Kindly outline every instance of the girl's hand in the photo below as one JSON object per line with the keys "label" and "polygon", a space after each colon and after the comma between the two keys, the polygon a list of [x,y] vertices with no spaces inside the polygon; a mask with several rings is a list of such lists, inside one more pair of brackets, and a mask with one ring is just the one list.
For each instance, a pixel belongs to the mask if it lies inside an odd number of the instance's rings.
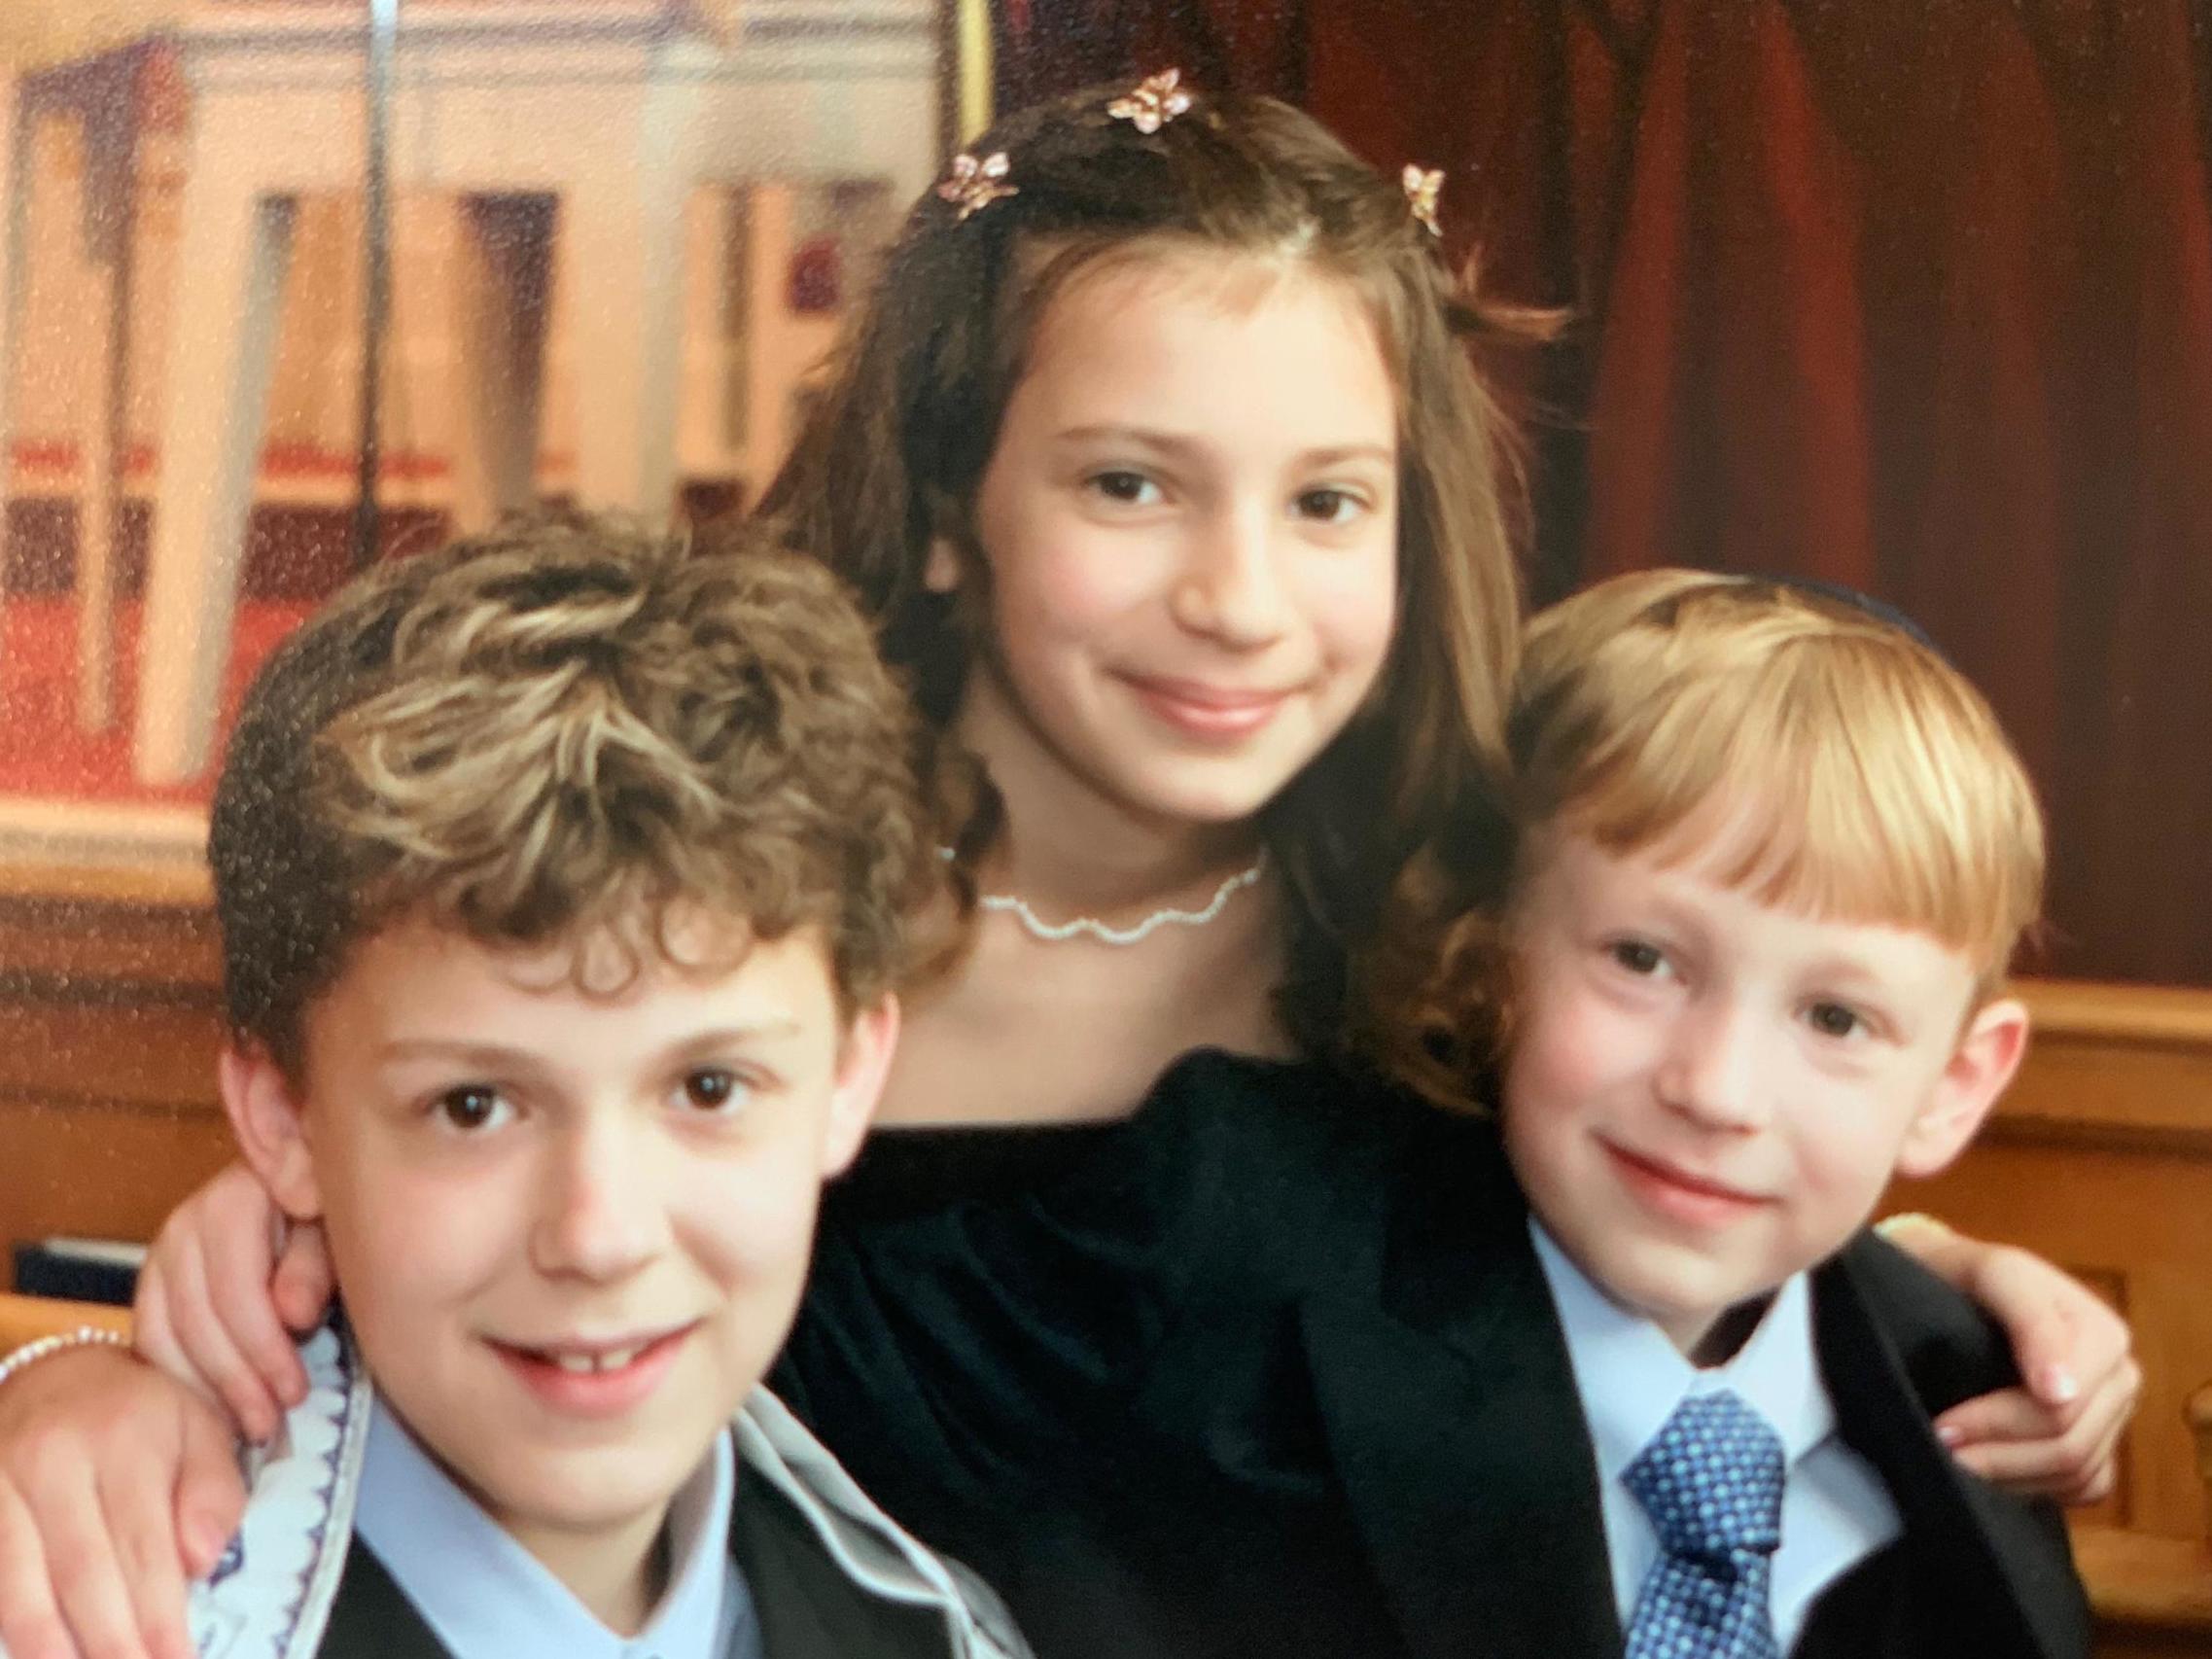
{"label": "girl's hand", "polygon": [[1968,1239],[1930,1218],[1913,1218],[1908,1224],[1884,1228],[1891,1240],[1986,1309],[2006,1326],[2024,1385],[1962,1403],[1937,1419],[1936,1428],[1965,1468],[2019,1495],[2052,1498],[2068,1504],[2089,1504],[2108,1495],[2115,1485],[2118,1444],[2133,1411],[2143,1379],[2125,1324],[2107,1304],[2072,1278],[2026,1251]]}
{"label": "girl's hand", "polygon": [[186,1624],[186,1579],[211,1571],[242,1515],[245,1497],[228,1430],[218,1413],[157,1369],[114,1347],[90,1347],[37,1359],[0,1390],[0,1646],[15,1659],[193,1659]]}
{"label": "girl's hand", "polygon": [[[232,1163],[170,1215],[152,1249],[136,1291],[133,1341],[140,1354],[202,1395],[225,1406],[247,1438],[263,1441],[275,1432],[285,1409],[305,1397],[306,1380],[292,1335],[319,1324],[333,1292],[331,1268],[319,1226],[289,1227],[259,1181],[242,1163]],[[287,1233],[281,1251],[274,1247],[279,1232]]]}

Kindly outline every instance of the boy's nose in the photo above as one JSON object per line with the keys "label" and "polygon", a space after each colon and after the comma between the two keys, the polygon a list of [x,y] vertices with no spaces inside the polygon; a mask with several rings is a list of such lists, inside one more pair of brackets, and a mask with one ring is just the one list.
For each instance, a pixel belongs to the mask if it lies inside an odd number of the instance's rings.
{"label": "boy's nose", "polygon": [[1225,504],[1197,527],[1171,601],[1173,614],[1180,626],[1237,650],[1249,650],[1267,645],[1282,634],[1286,601],[1272,516],[1256,505]]}
{"label": "boy's nose", "polygon": [[532,1242],[533,1263],[544,1274],[604,1281],[621,1278],[654,1257],[668,1238],[661,1189],[646,1150],[619,1133],[570,1134],[551,1151],[543,1183],[541,1207]]}
{"label": "boy's nose", "polygon": [[1677,1022],[1658,1077],[1662,1096],[1669,1109],[1716,1130],[1746,1131],[1762,1127],[1766,1120],[1762,1033],[1749,1011],[1716,997],[1685,1010]]}

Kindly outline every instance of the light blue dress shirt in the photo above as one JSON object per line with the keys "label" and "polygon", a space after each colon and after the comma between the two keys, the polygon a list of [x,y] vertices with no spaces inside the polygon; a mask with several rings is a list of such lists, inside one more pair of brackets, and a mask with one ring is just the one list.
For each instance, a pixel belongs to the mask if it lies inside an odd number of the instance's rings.
{"label": "light blue dress shirt", "polygon": [[762,1659],[757,1620],[729,1546],[736,1465],[728,1432],[717,1436],[711,1455],[672,1500],[668,1517],[670,1582],[651,1617],[637,1637],[623,1638],[601,1624],[564,1585],[493,1521],[424,1450],[380,1398],[370,1418],[354,1527],[443,1645],[461,1659]]}
{"label": "light blue dress shirt", "polygon": [[1659,1539],[1647,1514],[1624,1483],[1625,1471],[1688,1395],[1730,1389],[1757,1410],[1781,1437],[1788,1461],[1779,1547],[1774,1557],[1769,1593],[1777,1646],[1788,1653],[1813,1602],[1830,1584],[1900,1534],[1901,1522],[1895,1503],[1873,1468],[1836,1434],[1836,1413],[1819,1370],[1811,1329],[1809,1286],[1802,1273],[1784,1283],[1753,1334],[1726,1364],[1706,1370],[1693,1366],[1654,1324],[1619,1305],[1593,1284],[1531,1217],[1530,1234],[1559,1314],[1597,1459],[1605,1531],[1620,1619],[1626,1630],[1643,1581],[1659,1559]]}

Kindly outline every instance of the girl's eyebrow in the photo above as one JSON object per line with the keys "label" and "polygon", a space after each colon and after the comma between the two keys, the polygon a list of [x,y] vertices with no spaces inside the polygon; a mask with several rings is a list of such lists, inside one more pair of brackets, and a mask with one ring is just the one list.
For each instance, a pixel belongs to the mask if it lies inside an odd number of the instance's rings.
{"label": "girl's eyebrow", "polygon": [[[1211,446],[1198,438],[1128,424],[1101,423],[1064,429],[1053,436],[1056,443],[1119,442],[1144,447],[1172,456],[1182,457],[1205,454]],[[1354,441],[1318,445],[1299,452],[1293,459],[1300,466],[1329,465],[1351,460],[1372,460],[1387,466],[1396,464],[1397,448],[1387,443]]]}
{"label": "girl's eyebrow", "polygon": [[1175,454],[1198,453],[1208,447],[1197,439],[1159,430],[1120,423],[1099,423],[1063,429],[1054,435],[1054,441],[1064,443],[1113,442],[1134,444]]}
{"label": "girl's eyebrow", "polygon": [[1395,446],[1375,442],[1354,442],[1343,444],[1321,446],[1301,452],[1297,459],[1301,464],[1320,466],[1357,460],[1371,460],[1387,466],[1395,466],[1398,456]]}

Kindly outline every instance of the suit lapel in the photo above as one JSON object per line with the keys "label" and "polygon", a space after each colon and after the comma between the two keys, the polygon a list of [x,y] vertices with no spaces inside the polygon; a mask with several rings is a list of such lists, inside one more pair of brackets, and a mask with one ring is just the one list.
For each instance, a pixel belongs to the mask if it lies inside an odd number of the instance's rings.
{"label": "suit lapel", "polygon": [[375,1556],[357,1536],[352,1542],[322,1642],[317,1649],[317,1659],[452,1659]]}
{"label": "suit lapel", "polygon": [[[1972,1609],[1956,1626],[1987,1634],[1987,1652],[2069,1659],[2089,1651],[2088,1616],[2061,1521],[2049,1506],[2021,1502],[1964,1473],[1936,1438],[1928,1419],[1959,1400],[2010,1382],[2009,1360],[1978,1320],[1928,1346],[1955,1357],[1947,1376],[1914,1375],[1872,1309],[1884,1308],[1884,1324],[1901,1315],[1916,1324],[1956,1322],[1961,1316],[1950,1291],[1885,1258],[1886,1246],[1856,1245],[1814,1277],[1814,1324],[1820,1361],[1844,1440],[1875,1465],[1908,1524],[1914,1574],[1958,1607]],[[1956,1365],[1956,1355],[1987,1350],[1982,1375]]]}
{"label": "suit lapel", "polygon": [[1464,1140],[1405,1182],[1381,1297],[1350,1291],[1308,1301],[1301,1327],[1325,1434],[1356,1526],[1408,1650],[1420,1659],[1465,1659],[1466,1654],[1618,1655],[1621,1645],[1593,1455],[1567,1355],[1526,1228],[1525,1208],[1504,1172],[1493,1135],[1469,1125]]}
{"label": "suit lapel", "polygon": [[758,1622],[762,1651],[770,1659],[949,1659],[954,1645],[941,1608],[896,1603],[871,1594],[846,1574],[809,1524],[767,1480],[741,1466],[732,1512],[731,1546]]}

